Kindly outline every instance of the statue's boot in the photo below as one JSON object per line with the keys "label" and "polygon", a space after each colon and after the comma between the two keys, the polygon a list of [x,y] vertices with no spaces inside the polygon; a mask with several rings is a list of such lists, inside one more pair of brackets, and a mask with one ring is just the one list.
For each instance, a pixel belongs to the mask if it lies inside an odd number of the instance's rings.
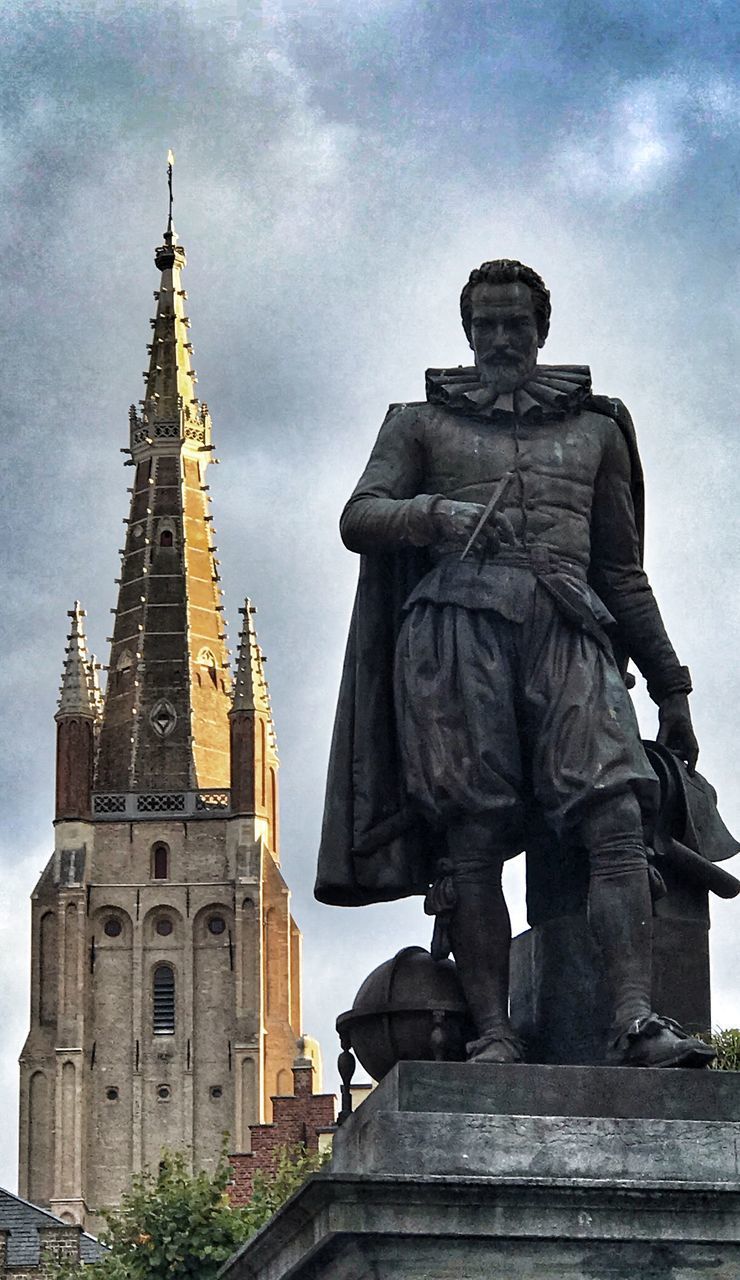
{"label": "statue's boot", "polygon": [[515,1034],[509,1019],[509,957],[511,942],[511,925],[501,883],[504,859],[493,851],[490,826],[470,820],[450,828],[447,834],[448,853],[453,872],[455,904],[449,919],[449,936],[462,988],[479,1036],[467,1045],[468,1060],[475,1062],[513,1063],[523,1059],[523,1045]]}
{"label": "statue's boot", "polygon": [[466,1044],[467,1057],[469,1062],[507,1064],[522,1062],[524,1058],[524,1044],[514,1032],[509,1022],[494,1029],[488,1034]]}
{"label": "statue's boot", "polygon": [[591,862],[588,908],[589,923],[602,955],[614,1005],[614,1019],[606,1060],[608,1065],[663,1067],[707,1067],[716,1055],[710,1047],[687,1033],[673,1020],[657,1015],[652,1009],[652,904],[639,805],[631,793],[613,799],[590,814],[582,829]]}
{"label": "statue's boot", "polygon": [[715,1050],[709,1045],[688,1034],[673,1020],[652,1013],[637,1020],[614,1039],[607,1052],[606,1065],[642,1067],[683,1067],[702,1068],[710,1065],[716,1056]]}

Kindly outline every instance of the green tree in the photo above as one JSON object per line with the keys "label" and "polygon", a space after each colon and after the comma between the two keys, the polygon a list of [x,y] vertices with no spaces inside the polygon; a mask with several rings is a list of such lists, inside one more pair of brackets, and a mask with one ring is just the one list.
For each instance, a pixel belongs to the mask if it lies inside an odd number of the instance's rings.
{"label": "green tree", "polygon": [[134,1177],[131,1191],[125,1195],[119,1208],[105,1212],[106,1229],[101,1238],[110,1252],[97,1262],[73,1267],[58,1265],[55,1280],[192,1280],[213,1280],[221,1266],[243,1242],[256,1232],[305,1180],[323,1164],[325,1157],[307,1153],[303,1147],[281,1149],[274,1174],[255,1173],[253,1198],[247,1206],[237,1207],[230,1204],[227,1189],[232,1170],[223,1156],[215,1173],[189,1174],[182,1154],[165,1153],[157,1174],[147,1173]]}

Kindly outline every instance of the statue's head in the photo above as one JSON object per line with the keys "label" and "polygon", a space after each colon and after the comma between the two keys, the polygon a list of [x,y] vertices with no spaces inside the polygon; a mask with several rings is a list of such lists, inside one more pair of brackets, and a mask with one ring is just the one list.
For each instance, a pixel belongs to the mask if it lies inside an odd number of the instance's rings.
{"label": "statue's head", "polygon": [[541,277],[532,269],[517,261],[503,259],[487,262],[472,272],[461,294],[460,304],[463,325],[483,382],[499,393],[514,390],[531,375],[536,365],[538,349],[544,345],[549,328],[551,310],[549,293]]}

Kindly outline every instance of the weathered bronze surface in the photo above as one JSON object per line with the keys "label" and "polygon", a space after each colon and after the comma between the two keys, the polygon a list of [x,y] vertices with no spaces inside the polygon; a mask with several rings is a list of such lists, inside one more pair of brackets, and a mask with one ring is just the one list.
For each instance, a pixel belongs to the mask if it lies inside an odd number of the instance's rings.
{"label": "weathered bronze surface", "polygon": [[[472,1061],[516,1062],[525,1051],[508,1018],[510,921],[500,884],[504,861],[526,849],[547,873],[559,866],[564,880],[586,868],[589,926],[603,961],[612,1005],[605,1061],[619,1066],[705,1066],[712,1052],[651,1006],[652,911],[664,887],[658,864],[666,858],[677,873],[701,878],[701,857],[713,861],[729,854],[710,847],[687,848],[660,818],[661,785],[641,740],[627,688],[626,660],[633,659],[658,707],[658,746],[686,779],[694,778],[698,751],[689,710],[690,677],[673,650],[642,564],[642,474],[632,421],[622,402],[593,394],[588,368],[536,364],[549,329],[550,297],[539,275],[518,262],[498,260],[473,271],[461,297],[462,320],[474,355],[475,367],[427,371],[427,401],[391,406],[365,470],[341,517],[344,544],[361,555],[360,577],[333,740],[316,895],[323,901],[352,906],[421,892],[436,923],[431,954],[438,960],[452,952],[477,1035],[466,1047]],[[732,894],[735,888],[707,863],[706,886]]]}

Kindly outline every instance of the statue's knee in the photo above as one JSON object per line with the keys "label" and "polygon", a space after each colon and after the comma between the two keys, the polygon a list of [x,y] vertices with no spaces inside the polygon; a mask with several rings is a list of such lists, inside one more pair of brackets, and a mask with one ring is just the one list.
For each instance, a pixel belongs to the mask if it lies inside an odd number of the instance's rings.
{"label": "statue's knee", "polygon": [[591,808],[581,824],[581,838],[588,852],[592,874],[612,874],[646,868],[647,860],[641,812],[638,800],[632,792],[625,792],[605,799]]}
{"label": "statue's knee", "polygon": [[642,818],[639,803],[635,795],[630,791],[617,794],[592,803],[581,822],[580,831],[582,842],[589,851],[615,839],[634,839],[641,843],[643,836]]}

